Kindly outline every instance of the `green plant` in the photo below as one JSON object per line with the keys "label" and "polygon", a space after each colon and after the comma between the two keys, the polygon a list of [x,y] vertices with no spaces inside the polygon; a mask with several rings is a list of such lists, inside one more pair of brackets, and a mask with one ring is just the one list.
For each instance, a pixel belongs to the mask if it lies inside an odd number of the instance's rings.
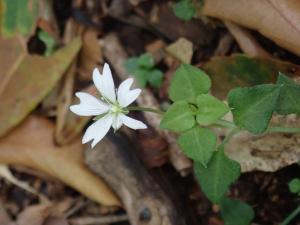
{"label": "green plant", "polygon": [[[273,127],[269,126],[270,119],[274,113],[285,115],[294,113],[300,114],[298,102],[300,98],[300,86],[283,74],[279,74],[276,84],[267,84],[257,85],[253,87],[240,87],[232,89],[228,95],[228,106],[223,102],[208,93],[211,87],[211,81],[208,75],[203,71],[197,68],[187,64],[183,64],[176,71],[171,82],[168,92],[170,98],[173,102],[161,120],[161,127],[180,134],[177,141],[183,152],[194,161],[194,167],[195,175],[203,191],[210,201],[221,206],[221,214],[226,224],[231,224],[245,225],[250,224],[254,214],[250,206],[244,203],[226,198],[226,194],[231,184],[237,180],[240,175],[240,167],[239,163],[229,158],[224,151],[225,146],[233,135],[243,130],[245,130],[256,135],[260,135],[271,132],[281,132],[296,133],[300,132],[300,128],[288,127]],[[220,144],[217,144],[217,135],[210,129],[214,127],[223,127],[229,130],[227,135]],[[222,119],[227,112],[231,112],[233,116],[233,122]],[[242,219],[239,214],[243,215]]]}
{"label": "green plant", "polygon": [[155,68],[155,63],[153,58],[149,53],[145,53],[138,57],[132,57],[127,60],[125,64],[125,67],[129,73],[131,73],[136,79],[141,87],[145,87],[147,83],[156,88],[160,87],[162,83],[163,79],[163,74],[160,70]]}
{"label": "green plant", "polygon": [[196,12],[196,9],[191,0],[180,0],[175,4],[173,6],[173,11],[176,16],[177,17],[185,21],[192,19]]}

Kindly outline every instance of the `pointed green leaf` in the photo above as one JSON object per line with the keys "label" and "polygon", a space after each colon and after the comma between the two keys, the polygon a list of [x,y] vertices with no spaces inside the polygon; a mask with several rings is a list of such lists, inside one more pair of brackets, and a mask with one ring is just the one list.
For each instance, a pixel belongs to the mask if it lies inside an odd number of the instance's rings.
{"label": "pointed green leaf", "polygon": [[279,98],[278,98],[276,106],[276,111],[277,113],[282,115],[295,114],[300,114],[300,85],[299,85],[292,80],[288,78],[288,77],[281,73],[280,73],[278,77],[277,84],[282,85],[280,92]]}
{"label": "pointed green leaf", "polygon": [[130,73],[134,74],[134,73],[138,68],[138,58],[136,57],[132,57],[128,58],[124,65],[125,69]]}
{"label": "pointed green leaf", "polygon": [[207,164],[211,158],[216,148],[217,138],[215,134],[211,131],[209,129],[198,127],[196,127],[190,130],[189,130],[184,133],[179,137],[178,142],[181,148],[186,155],[194,160],[200,162],[206,168]]}
{"label": "pointed green leaf", "polygon": [[151,85],[152,86],[158,88],[160,87],[163,81],[163,74],[160,70],[156,69],[152,69],[148,71],[148,80]]}
{"label": "pointed green leaf", "polygon": [[240,173],[240,164],[230,159],[225,155],[223,150],[217,150],[208,164],[208,166],[206,169],[201,163],[197,162],[194,163],[194,169],[196,177],[201,186],[202,190],[208,198],[210,200],[215,203],[219,203],[222,198],[227,191],[230,185],[239,177]]}
{"label": "pointed green leaf", "polygon": [[187,21],[191,19],[195,15],[196,11],[196,9],[192,2],[189,0],[180,0],[180,1],[176,3],[173,7],[173,11],[176,16],[177,17],[183,20]]}
{"label": "pointed green leaf", "polygon": [[254,217],[254,212],[252,208],[247,204],[238,200],[231,199],[227,198],[223,198],[221,204],[220,203],[221,209],[221,214],[222,218],[224,221],[224,225],[250,225]]}
{"label": "pointed green leaf", "polygon": [[169,95],[171,99],[171,100],[175,101],[184,100],[191,102],[195,102],[197,96],[208,93],[209,90],[211,86],[211,82],[210,79],[206,73],[199,69],[193,66],[186,64],[182,64],[176,71],[172,79],[169,90]]}
{"label": "pointed green leaf", "polygon": [[144,67],[148,69],[153,67],[154,65],[154,60],[152,56],[148,53],[145,53],[143,54],[139,57],[137,63],[138,61],[138,65],[141,67]]}
{"label": "pointed green leaf", "polygon": [[228,98],[229,105],[232,109],[234,121],[237,125],[255,134],[259,134],[264,132],[267,128],[273,112],[275,108],[276,104],[280,91],[280,86],[271,84],[264,85],[259,85],[249,88],[236,88],[230,91]]}
{"label": "pointed green leaf", "polygon": [[224,116],[229,110],[229,107],[224,103],[213,96],[212,96],[208,94],[202,94],[197,97],[196,103],[198,107],[198,111],[196,113],[196,118],[198,123],[205,126],[213,123]]}
{"label": "pointed green leaf", "polygon": [[172,104],[172,105],[164,115],[161,121],[160,126],[163,128],[168,129],[175,132],[179,132],[187,130],[191,128],[195,125],[195,118],[191,109],[188,103],[184,101],[179,101]]}

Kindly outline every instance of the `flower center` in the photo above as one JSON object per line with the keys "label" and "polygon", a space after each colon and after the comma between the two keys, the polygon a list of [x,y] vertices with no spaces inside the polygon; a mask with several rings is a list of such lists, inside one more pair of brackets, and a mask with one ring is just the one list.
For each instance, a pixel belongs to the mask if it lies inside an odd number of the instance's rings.
{"label": "flower center", "polygon": [[122,112],[122,108],[121,107],[117,105],[113,105],[110,110],[111,113],[116,114]]}

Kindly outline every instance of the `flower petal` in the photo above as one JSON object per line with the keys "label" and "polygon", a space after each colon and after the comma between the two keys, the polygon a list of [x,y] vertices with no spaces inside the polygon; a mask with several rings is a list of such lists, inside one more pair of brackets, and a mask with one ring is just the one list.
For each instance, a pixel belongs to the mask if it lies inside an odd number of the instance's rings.
{"label": "flower petal", "polygon": [[99,71],[98,68],[95,68],[93,71],[93,80],[94,84],[99,92],[100,93],[101,93],[102,85],[102,83],[103,77]]}
{"label": "flower petal", "polygon": [[114,82],[112,76],[111,71],[108,64],[106,63],[105,62],[103,69],[102,76],[101,74],[97,68],[94,69],[93,74],[93,81],[96,87],[101,94],[101,95],[105,97],[112,102],[116,102],[116,94]]}
{"label": "flower petal", "polygon": [[74,113],[81,116],[90,116],[99,115],[107,112],[110,108],[111,107],[107,104],[99,100],[95,97],[87,93],[82,92],[78,92],[74,94],[80,99],[80,104],[70,106],[70,110]]}
{"label": "flower petal", "polygon": [[121,118],[122,113],[121,115],[119,114],[115,116],[114,117],[114,121],[113,119],[112,127],[113,127],[115,131],[119,129],[123,124]]}
{"label": "flower petal", "polygon": [[147,125],[142,122],[138,120],[136,120],[127,116],[123,114],[120,115],[122,123],[129,127],[129,128],[134,129],[146,129],[147,127]]}
{"label": "flower petal", "polygon": [[83,137],[82,142],[84,144],[88,142],[93,139],[93,141],[91,145],[92,148],[106,135],[110,128],[113,122],[113,115],[107,114],[107,115],[97,121],[90,126],[88,128],[85,133]]}
{"label": "flower petal", "polygon": [[140,94],[141,93],[141,89],[138,89],[130,90],[130,88],[133,82],[133,79],[131,78],[129,78],[127,79],[121,83],[118,89],[118,101],[121,107],[126,107],[134,101],[135,101]]}

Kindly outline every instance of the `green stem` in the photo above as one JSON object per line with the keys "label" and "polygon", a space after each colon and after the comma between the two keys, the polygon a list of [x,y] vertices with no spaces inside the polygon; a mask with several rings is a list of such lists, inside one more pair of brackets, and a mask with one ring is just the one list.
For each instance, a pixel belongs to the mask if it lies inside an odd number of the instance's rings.
{"label": "green stem", "polygon": [[144,107],[133,106],[126,108],[130,111],[142,111],[151,112],[159,114],[163,114],[164,112],[158,109],[148,108]]}
{"label": "green stem", "polygon": [[212,124],[213,125],[219,126],[232,129],[236,127],[234,123],[226,120],[221,120],[223,119],[219,120]]}
{"label": "green stem", "polygon": [[300,206],[298,206],[287,218],[279,225],[288,225],[290,221],[291,222],[300,212]]}
{"label": "green stem", "polygon": [[219,149],[223,149],[225,146],[230,140],[234,135],[240,131],[240,128],[236,127],[232,129],[225,137],[222,142],[218,147]]}
{"label": "green stem", "polygon": [[288,133],[300,133],[300,128],[290,127],[285,127],[276,126],[272,127],[269,127],[266,132],[269,133],[279,132]]}

